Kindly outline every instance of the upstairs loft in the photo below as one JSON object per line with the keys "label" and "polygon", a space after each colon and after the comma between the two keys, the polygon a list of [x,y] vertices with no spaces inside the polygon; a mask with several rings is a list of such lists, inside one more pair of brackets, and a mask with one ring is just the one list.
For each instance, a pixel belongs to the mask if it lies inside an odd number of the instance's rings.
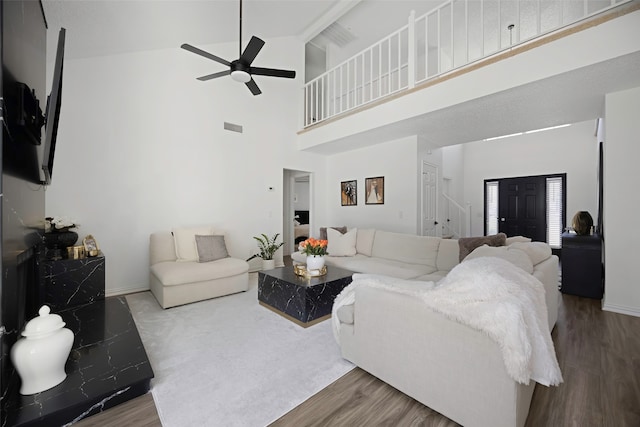
{"label": "upstairs loft", "polygon": [[510,2],[453,0],[418,18],[411,15],[407,25],[306,84],[304,90],[304,129],[299,132],[298,149],[328,154],[350,150],[411,135],[419,135],[432,146],[445,146],[513,133],[601,117],[604,94],[640,85],[640,4],[639,0],[603,1],[526,1]]}

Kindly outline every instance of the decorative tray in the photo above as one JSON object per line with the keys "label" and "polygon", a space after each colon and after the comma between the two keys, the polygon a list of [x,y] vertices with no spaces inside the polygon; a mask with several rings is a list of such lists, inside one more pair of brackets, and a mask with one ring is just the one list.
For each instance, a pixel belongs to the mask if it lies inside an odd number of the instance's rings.
{"label": "decorative tray", "polygon": [[327,272],[327,268],[325,264],[321,269],[317,270],[308,270],[304,264],[299,264],[293,266],[294,271],[296,275],[304,277],[316,277],[325,275]]}

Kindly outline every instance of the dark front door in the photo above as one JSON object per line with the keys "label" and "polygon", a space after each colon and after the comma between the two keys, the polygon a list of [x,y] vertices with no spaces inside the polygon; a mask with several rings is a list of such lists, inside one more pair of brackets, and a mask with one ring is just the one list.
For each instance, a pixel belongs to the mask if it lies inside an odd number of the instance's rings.
{"label": "dark front door", "polygon": [[547,220],[546,215],[546,180],[544,176],[509,178],[499,180],[498,227],[499,232],[503,232],[510,236],[523,236],[528,237],[535,241],[546,241]]}

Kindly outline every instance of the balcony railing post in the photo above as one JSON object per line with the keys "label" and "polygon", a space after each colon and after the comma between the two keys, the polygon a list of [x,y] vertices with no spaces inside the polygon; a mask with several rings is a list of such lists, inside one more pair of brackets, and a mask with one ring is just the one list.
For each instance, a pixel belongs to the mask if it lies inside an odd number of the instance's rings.
{"label": "balcony railing post", "polygon": [[407,59],[408,75],[408,87],[412,88],[415,86],[415,82],[417,50],[417,45],[415,31],[415,10],[412,10],[409,15],[408,22],[408,55]]}

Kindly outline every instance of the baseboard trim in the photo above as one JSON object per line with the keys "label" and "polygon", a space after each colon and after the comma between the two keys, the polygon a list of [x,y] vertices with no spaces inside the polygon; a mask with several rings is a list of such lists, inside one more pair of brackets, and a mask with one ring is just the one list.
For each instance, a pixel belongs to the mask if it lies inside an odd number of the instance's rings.
{"label": "baseboard trim", "polygon": [[628,315],[636,317],[640,317],[640,309],[634,307],[630,307],[614,304],[607,303],[603,303],[602,310],[607,311]]}
{"label": "baseboard trim", "polygon": [[131,288],[132,287],[125,288],[121,288],[111,289],[105,292],[106,297],[116,296],[123,295],[140,292],[149,291],[150,289],[148,285],[147,286],[143,286]]}

